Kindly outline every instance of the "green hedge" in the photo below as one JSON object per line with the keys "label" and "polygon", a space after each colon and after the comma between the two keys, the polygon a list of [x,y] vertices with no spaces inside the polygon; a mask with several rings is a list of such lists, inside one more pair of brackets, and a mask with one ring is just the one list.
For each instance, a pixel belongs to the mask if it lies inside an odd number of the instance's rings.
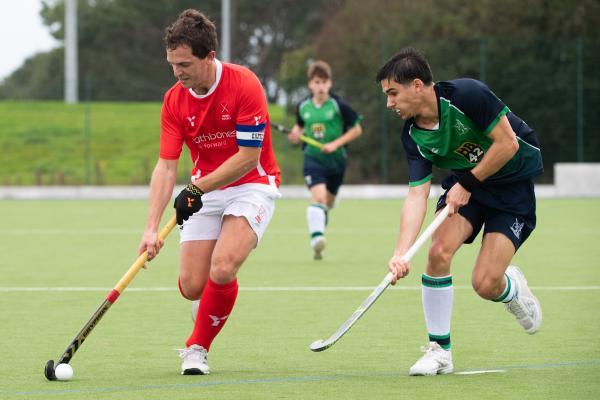
{"label": "green hedge", "polygon": [[[0,102],[0,147],[2,151],[0,174],[0,185],[144,185],[148,183],[158,155],[160,128],[160,103],[98,103],[67,105],[61,102],[42,101],[34,102],[8,102]],[[289,145],[283,134],[273,131],[273,142],[282,171],[283,183],[301,183],[301,153]],[[180,183],[187,181],[191,163],[186,149],[179,164],[178,179]],[[270,105],[271,120],[281,123],[287,121],[281,107]]]}

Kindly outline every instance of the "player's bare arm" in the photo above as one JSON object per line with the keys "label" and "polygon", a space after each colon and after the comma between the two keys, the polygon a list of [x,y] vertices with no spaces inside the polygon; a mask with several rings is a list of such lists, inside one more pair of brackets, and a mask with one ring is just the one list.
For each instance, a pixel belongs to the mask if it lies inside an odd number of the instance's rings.
{"label": "player's bare arm", "polygon": [[388,270],[394,274],[391,284],[395,284],[397,280],[406,276],[410,271],[410,263],[403,260],[402,257],[414,242],[422,226],[427,210],[427,202],[431,186],[430,181],[418,186],[410,187],[407,197],[404,203],[401,215],[399,239],[398,238],[394,252],[388,264]]}
{"label": "player's bare arm", "polygon": [[152,260],[158,253],[163,244],[158,238],[157,230],[164,210],[171,198],[176,181],[178,160],[170,160],[159,158],[152,175],[151,179],[149,197],[149,208],[146,228],[141,242],[138,249],[138,255],[148,250],[148,260]]}
{"label": "player's bare arm", "polygon": [[193,184],[205,193],[220,188],[236,181],[258,165],[261,152],[261,147],[244,147],[240,146],[238,152],[232,156],[211,173],[195,181]]}
{"label": "player's bare arm", "polygon": [[515,134],[506,116],[502,116],[497,124],[488,136],[493,142],[479,164],[473,168],[472,172],[481,182],[498,171],[515,155],[519,148],[519,145]]}
{"label": "player's bare arm", "polygon": [[355,140],[361,135],[363,131],[361,125],[358,123],[346,131],[345,133],[335,140],[324,145],[321,151],[324,153],[333,153],[339,148]]}
{"label": "player's bare arm", "polygon": [[[502,116],[497,124],[492,130],[488,137],[494,141],[479,164],[471,170],[471,174],[480,182],[484,180],[498,171],[515,155],[519,148],[519,144],[506,116]],[[460,184],[456,184],[447,194],[446,202],[449,207],[449,215],[456,213],[460,207],[468,203],[470,196],[470,192]]]}
{"label": "player's bare arm", "polygon": [[296,145],[300,143],[300,137],[304,132],[304,128],[300,127],[298,124],[294,124],[294,125],[289,134],[288,135],[288,139],[292,144]]}

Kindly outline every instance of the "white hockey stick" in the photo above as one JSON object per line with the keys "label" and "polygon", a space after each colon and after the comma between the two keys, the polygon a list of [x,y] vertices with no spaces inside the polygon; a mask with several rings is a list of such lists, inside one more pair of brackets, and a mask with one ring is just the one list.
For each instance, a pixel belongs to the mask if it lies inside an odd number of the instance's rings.
{"label": "white hockey stick", "polygon": [[[314,341],[310,346],[310,350],[317,352],[325,350],[337,342],[364,314],[381,295],[387,288],[390,284],[393,276],[390,271],[382,281],[347,320],[342,324],[336,332],[327,339]],[[425,242],[441,224],[445,220],[448,215],[448,207],[446,206],[437,216],[403,256],[404,260],[409,261]]]}

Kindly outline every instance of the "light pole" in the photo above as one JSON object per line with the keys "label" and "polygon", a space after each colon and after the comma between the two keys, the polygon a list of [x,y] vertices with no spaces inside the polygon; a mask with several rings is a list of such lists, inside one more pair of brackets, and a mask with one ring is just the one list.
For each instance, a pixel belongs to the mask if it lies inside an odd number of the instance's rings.
{"label": "light pole", "polygon": [[231,62],[231,0],[222,0],[221,5],[222,5],[221,20],[222,33],[221,34],[221,59],[226,62]]}
{"label": "light pole", "polygon": [[65,50],[64,67],[64,95],[65,103],[73,104],[78,102],[78,73],[77,22],[77,0],[65,0],[65,39],[64,46]]}

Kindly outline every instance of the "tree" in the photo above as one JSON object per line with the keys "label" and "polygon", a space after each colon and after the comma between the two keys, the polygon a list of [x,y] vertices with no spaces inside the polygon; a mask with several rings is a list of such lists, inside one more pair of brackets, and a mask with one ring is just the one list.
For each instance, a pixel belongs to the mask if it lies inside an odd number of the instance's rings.
{"label": "tree", "polygon": [[[91,97],[96,100],[160,100],[164,91],[174,83],[174,79],[166,62],[163,40],[164,28],[175,19],[182,10],[195,6],[198,2],[190,0],[156,1],[132,0],[98,0],[90,1],[78,0],[78,27],[80,82],[80,99],[90,95],[86,90],[91,90]],[[64,1],[45,1],[42,14],[45,23],[50,27],[56,27],[52,34],[59,40],[64,40]],[[219,6],[219,1],[204,1],[205,12],[209,15]],[[62,98],[61,92],[56,98]]]}
{"label": "tree", "polygon": [[39,53],[29,58],[24,62],[23,66],[13,73],[0,87],[0,99],[5,98],[9,98],[19,100],[36,98],[41,100],[56,99],[56,93],[62,93],[64,80],[62,74],[64,62],[64,50],[59,48],[43,53]]}
{"label": "tree", "polygon": [[574,160],[574,135],[576,123],[576,42],[581,39],[585,44],[583,62],[585,77],[584,102],[585,106],[586,158],[600,160],[600,135],[591,133],[600,123],[596,110],[600,105],[597,89],[600,82],[599,64],[600,4],[593,0],[570,1],[531,0],[525,8],[521,1],[509,0],[472,2],[464,0],[449,2],[430,0],[415,2],[408,0],[383,0],[367,2],[350,0],[323,27],[314,44],[315,56],[329,60],[334,70],[334,84],[342,89],[351,104],[365,116],[363,123],[367,133],[358,141],[352,144],[352,154],[360,163],[350,161],[349,181],[406,182],[406,166],[399,141],[401,122],[384,111],[384,99],[373,77],[383,62],[401,48],[410,45],[425,50],[437,81],[466,76],[482,79],[520,116],[538,131],[548,172],[543,178],[551,179],[551,166],[558,160]]}
{"label": "tree", "polygon": [[[163,39],[165,27],[176,19],[177,15],[185,9],[198,7],[220,27],[221,0],[209,0],[199,3],[195,0],[78,0],[78,19],[80,98],[88,98],[90,89],[93,100],[161,100],[163,92],[175,82],[166,60]],[[289,0],[279,0],[273,3],[244,0],[232,0],[237,23],[233,23],[232,42],[233,61],[249,66],[261,79],[267,88],[270,99],[275,99],[278,91],[277,76],[283,52],[304,44],[311,33],[319,31],[319,26],[331,9],[339,8],[344,0],[307,0],[300,2]],[[43,0],[42,18],[56,39],[64,40],[64,0]],[[41,98],[36,95],[42,82],[18,80],[18,71],[0,87],[0,96],[6,98]],[[62,79],[62,62],[56,54],[48,60],[52,65],[29,64],[28,72],[49,67],[54,73],[54,80]],[[53,91],[43,98],[62,99],[62,85],[52,83]],[[42,75],[43,71],[36,71],[36,75]]]}
{"label": "tree", "polygon": [[234,52],[237,56],[235,61],[248,66],[258,73],[267,89],[267,95],[271,101],[276,100],[279,87],[279,73],[283,54],[303,47],[314,40],[314,37],[329,20],[330,16],[336,12],[345,4],[345,0],[305,0],[300,2],[293,0],[280,0],[272,2],[241,1],[237,0],[237,16],[243,16],[243,20],[239,17],[235,36],[241,40],[236,41]]}

